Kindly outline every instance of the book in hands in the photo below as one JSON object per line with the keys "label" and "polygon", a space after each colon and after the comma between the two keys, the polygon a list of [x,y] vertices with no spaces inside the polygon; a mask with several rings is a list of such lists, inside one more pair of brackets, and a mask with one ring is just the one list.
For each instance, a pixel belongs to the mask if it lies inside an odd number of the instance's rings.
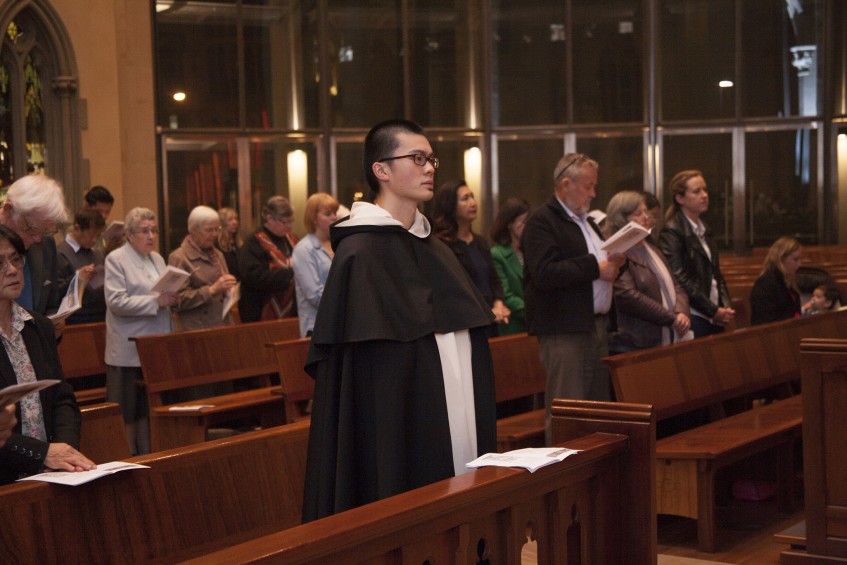
{"label": "book in hands", "polygon": [[235,284],[229,291],[226,295],[224,299],[222,311],[222,319],[225,319],[227,315],[231,310],[234,305],[239,301],[240,297],[240,282]]}
{"label": "book in hands", "polygon": [[67,291],[60,304],[59,309],[55,313],[48,316],[49,320],[64,320],[82,307],[82,296],[85,285],[84,283],[80,284],[78,271],[72,279]]}
{"label": "book in hands", "polygon": [[17,481],[39,481],[72,486],[76,486],[122,471],[136,469],[144,469],[150,466],[118,461],[98,465],[95,469],[87,471],[50,471],[26,477]]}
{"label": "book in hands", "polygon": [[190,277],[189,273],[181,269],[171,266],[167,266],[166,270],[152,288],[152,292],[160,293],[175,293],[179,291],[182,286]]}
{"label": "book in hands", "polygon": [[527,448],[515,450],[504,453],[488,453],[466,464],[466,468],[477,468],[487,466],[516,467],[527,469],[531,473],[542,467],[562,461],[566,458],[580,451],[559,447],[550,447],[548,448]]}
{"label": "book in hands", "polygon": [[4,408],[8,405],[18,402],[22,398],[30,394],[37,392],[61,382],[56,379],[45,379],[32,382],[11,385],[0,389],[0,409]]}
{"label": "book in hands", "polygon": [[621,254],[625,253],[631,248],[649,235],[650,231],[634,221],[630,221],[602,244],[600,248],[611,254]]}

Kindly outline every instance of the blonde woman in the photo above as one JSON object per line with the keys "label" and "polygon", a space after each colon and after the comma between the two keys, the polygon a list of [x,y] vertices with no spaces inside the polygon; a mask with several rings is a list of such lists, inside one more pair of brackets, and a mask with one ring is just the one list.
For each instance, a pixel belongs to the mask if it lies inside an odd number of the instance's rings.
{"label": "blonde woman", "polygon": [[229,274],[233,275],[236,279],[240,279],[238,264],[238,251],[243,244],[239,229],[239,218],[238,213],[234,208],[224,207],[219,209],[218,213],[220,220],[221,230],[218,235],[216,246],[223,254]]}
{"label": "blonde woman", "polygon": [[782,320],[801,317],[801,307],[800,294],[795,281],[795,276],[802,263],[800,242],[790,237],[781,237],[772,245],[765,259],[761,274],[754,284],[750,297],[751,307],[751,326]]}
{"label": "blonde woman", "polygon": [[315,193],[307,199],[304,223],[309,233],[295,245],[293,253],[293,264],[298,312],[301,337],[308,337],[313,329],[318,307],[334,254],[330,242],[330,225],[336,221],[339,204],[335,198],[325,193]]}

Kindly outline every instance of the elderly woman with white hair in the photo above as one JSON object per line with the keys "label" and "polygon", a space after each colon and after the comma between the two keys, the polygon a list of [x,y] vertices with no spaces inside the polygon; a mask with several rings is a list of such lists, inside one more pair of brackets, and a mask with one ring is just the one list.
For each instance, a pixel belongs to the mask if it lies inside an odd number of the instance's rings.
{"label": "elderly woman with white hair", "polygon": [[190,273],[190,277],[183,285],[179,292],[179,303],[176,309],[176,330],[186,330],[212,327],[233,323],[231,313],[223,316],[224,300],[236,283],[235,277],[229,273],[226,261],[221,251],[215,247],[221,228],[221,222],[218,212],[208,206],[197,206],[190,213],[188,219],[188,234],[179,247],[169,255],[168,264]]}
{"label": "elderly woman with white hair", "polygon": [[179,302],[178,293],[158,293],[151,290],[166,269],[165,261],[156,251],[159,231],[154,214],[150,209],[137,207],[130,210],[125,220],[127,243],[107,256],[105,264],[105,295],[107,307],[105,360],[107,367],[107,401],[120,403],[132,454],[149,453],[149,417],[146,396],[138,384],[142,379],[140,363],[135,344],[130,337],[171,332],[171,308]]}
{"label": "elderly woman with white hair", "polygon": [[[610,351],[617,353],[672,343],[678,341],[691,339],[688,296],[674,276],[664,255],[648,236],[626,252],[626,265],[614,283],[614,303],[617,315],[618,333],[611,339]],[[608,204],[605,227],[610,237],[632,220],[648,230],[651,226],[652,220],[647,210],[643,192],[623,191],[615,194]]]}

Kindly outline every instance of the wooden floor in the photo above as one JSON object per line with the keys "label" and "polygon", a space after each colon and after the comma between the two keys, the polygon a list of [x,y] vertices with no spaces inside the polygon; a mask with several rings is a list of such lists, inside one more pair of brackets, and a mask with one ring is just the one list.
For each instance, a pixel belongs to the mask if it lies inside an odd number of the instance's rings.
{"label": "wooden floor", "polygon": [[723,507],[718,509],[717,518],[718,528],[717,535],[718,551],[714,553],[702,553],[697,551],[696,534],[696,523],[692,520],[667,516],[660,516],[658,526],[658,554],[668,556],[674,556],[740,565],[778,565],[780,561],[780,552],[788,547],[773,541],[773,535],[782,531],[804,519],[802,508],[792,514],[778,513],[774,500],[759,502],[744,502],[732,500]]}
{"label": "wooden floor", "polygon": [[[774,500],[759,502],[742,502],[732,500],[718,510],[718,551],[714,553],[702,553],[697,551],[696,534],[696,521],[668,516],[660,516],[658,524],[658,541],[659,565],[706,565],[703,562],[742,565],[779,565],[781,551],[787,547],[773,541],[773,535],[790,527],[805,518],[801,509],[791,514],[778,513]],[[524,547],[522,563],[527,565],[536,564],[536,548],[531,541]]]}

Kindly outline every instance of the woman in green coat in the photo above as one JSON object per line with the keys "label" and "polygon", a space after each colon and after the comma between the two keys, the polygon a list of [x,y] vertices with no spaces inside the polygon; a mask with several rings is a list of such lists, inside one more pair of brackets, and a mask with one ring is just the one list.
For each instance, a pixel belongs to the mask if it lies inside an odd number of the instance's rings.
{"label": "woman in green coat", "polygon": [[511,312],[509,323],[499,325],[499,335],[505,335],[526,332],[524,305],[523,278],[523,255],[520,248],[520,237],[530,211],[529,203],[523,199],[510,197],[501,206],[492,226],[491,237],[495,244],[491,249],[492,259],[504,290],[504,303]]}

